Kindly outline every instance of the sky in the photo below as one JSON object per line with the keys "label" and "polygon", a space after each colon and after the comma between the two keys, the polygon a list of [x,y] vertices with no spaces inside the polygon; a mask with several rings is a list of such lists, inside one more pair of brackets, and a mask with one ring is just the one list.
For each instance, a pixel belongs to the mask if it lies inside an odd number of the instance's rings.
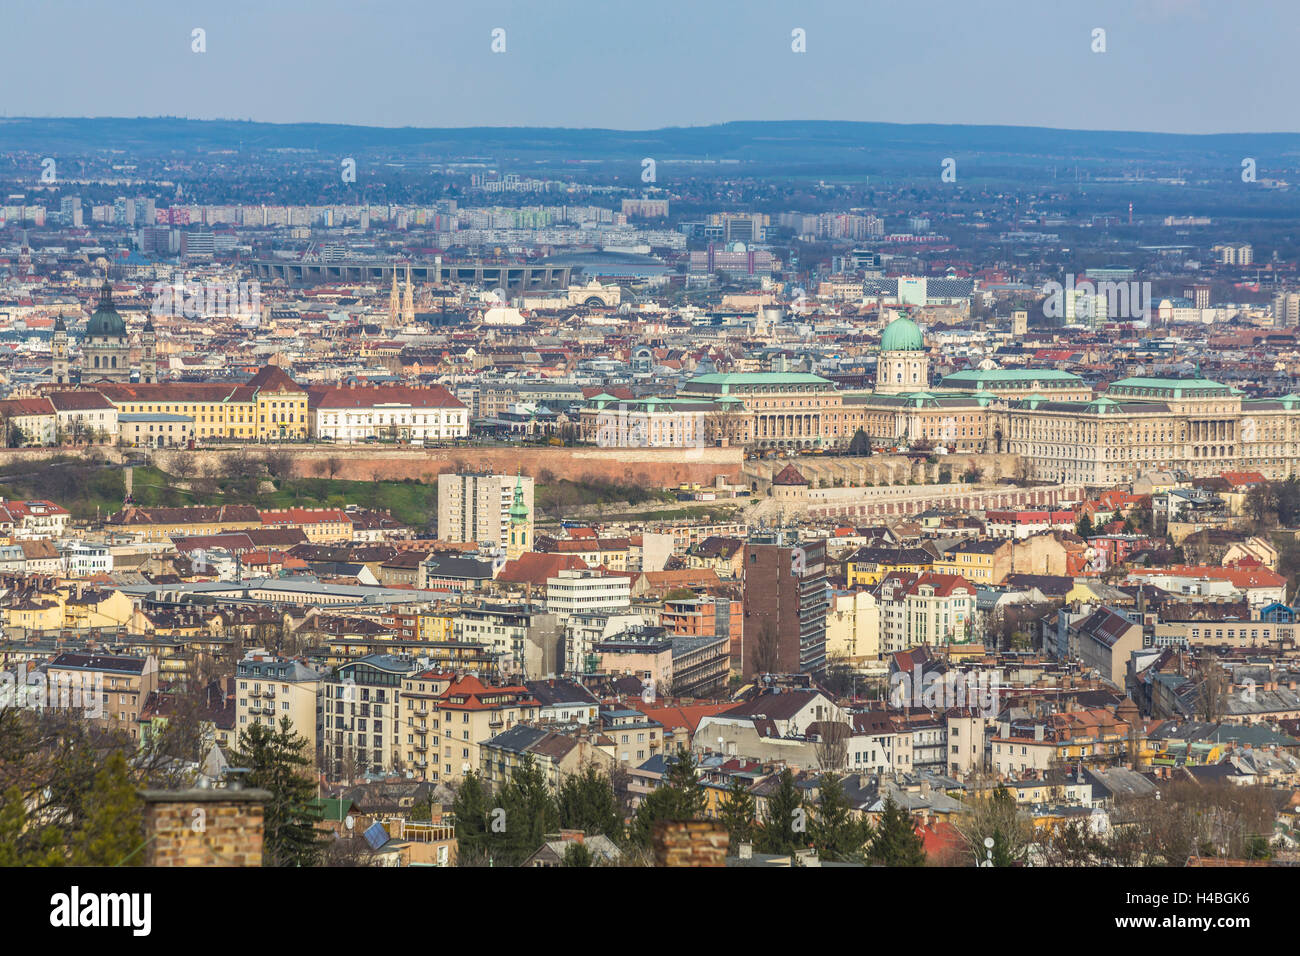
{"label": "sky", "polygon": [[[580,0],[260,0],[0,0],[0,116],[148,116],[425,127],[520,126],[644,129],[749,120],[828,120],[1022,126],[1189,133],[1300,132],[1300,98],[1294,95],[1300,4],[1297,0]],[[493,30],[504,30],[504,52],[493,52]],[[195,29],[204,30],[205,52],[193,52]],[[792,50],[794,30],[803,30],[805,52]]]}

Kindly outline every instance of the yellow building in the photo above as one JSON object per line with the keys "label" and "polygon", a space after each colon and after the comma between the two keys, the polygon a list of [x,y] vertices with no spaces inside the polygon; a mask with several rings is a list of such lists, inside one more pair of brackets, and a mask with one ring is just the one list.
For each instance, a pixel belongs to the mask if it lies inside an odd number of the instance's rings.
{"label": "yellow building", "polygon": [[6,624],[11,629],[21,628],[25,630],[57,630],[63,627],[64,616],[63,601],[59,595],[44,595],[42,596],[26,596],[10,604],[6,609]]}
{"label": "yellow building", "polygon": [[279,368],[267,365],[245,384],[215,383],[169,383],[157,384],[99,383],[94,386],[122,414],[165,414],[186,416],[193,420],[193,435],[198,441],[221,438],[250,440],[300,440],[306,438],[308,431],[307,393]]}
{"label": "yellow building", "polygon": [[78,591],[68,587],[61,587],[47,593],[25,595],[6,608],[6,622],[9,627],[31,630],[52,630],[94,628],[113,628],[126,625],[133,615],[134,603],[121,591]]}
{"label": "yellow building", "polygon": [[351,541],[352,527],[351,519],[344,509],[320,508],[285,508],[281,509],[265,509],[260,512],[263,525],[273,528],[300,528],[311,543],[330,543],[347,542]]}
{"label": "yellow building", "polygon": [[1011,569],[1011,555],[1015,545],[1010,541],[968,541],[959,542],[936,559],[932,568],[935,572],[960,575],[973,583],[988,585],[999,584]]}
{"label": "yellow building", "polygon": [[861,548],[848,557],[845,563],[847,582],[850,588],[866,585],[876,585],[887,575],[897,572],[907,572],[918,573],[932,569],[936,558],[931,553],[921,548]]}

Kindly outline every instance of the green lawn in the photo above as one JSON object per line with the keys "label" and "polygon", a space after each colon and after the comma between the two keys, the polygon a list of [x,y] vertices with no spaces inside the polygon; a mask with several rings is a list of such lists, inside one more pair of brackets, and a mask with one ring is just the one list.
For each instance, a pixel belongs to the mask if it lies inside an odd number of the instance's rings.
{"label": "green lawn", "polygon": [[[323,478],[275,479],[240,476],[180,481],[151,465],[133,468],[133,500],[136,505],[146,507],[203,504],[251,504],[260,508],[307,507],[340,507],[349,504],[391,512],[396,520],[423,530],[436,515],[436,486],[413,481],[351,481]],[[17,469],[5,469],[14,477],[0,481],[0,495],[14,499],[48,498],[69,509],[75,520],[88,520],[120,511],[125,497],[124,470],[73,459],[42,464],[37,473],[17,473]],[[258,491],[259,484],[271,480],[276,487],[273,492]]]}
{"label": "green lawn", "polygon": [[[328,478],[275,478],[246,474],[211,477],[187,476],[182,480],[152,465],[133,467],[133,503],[142,507],[230,504],[251,504],[261,508],[306,507],[340,507],[349,504],[391,512],[396,520],[421,530],[436,518],[438,485],[414,480],[390,481],[358,481]],[[13,463],[0,469],[0,495],[13,499],[46,498],[68,508],[75,520],[84,521],[120,511],[125,497],[124,470],[72,455],[39,463]],[[674,491],[636,485],[594,480],[553,479],[535,485],[535,511],[537,520],[563,518],[584,505],[623,503],[630,505],[663,502],[663,510],[635,516],[647,519],[692,517],[700,514],[730,510],[720,505],[677,507]],[[276,486],[274,491],[260,490],[268,480]]]}

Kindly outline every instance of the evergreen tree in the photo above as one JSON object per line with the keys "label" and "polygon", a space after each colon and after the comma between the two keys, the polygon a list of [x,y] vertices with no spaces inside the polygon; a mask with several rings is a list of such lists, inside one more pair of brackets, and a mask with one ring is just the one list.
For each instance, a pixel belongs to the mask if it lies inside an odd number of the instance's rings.
{"label": "evergreen tree", "polygon": [[728,831],[733,852],[737,843],[752,842],[754,838],[756,809],[755,800],[744,781],[738,776],[733,776],[729,787],[719,806],[719,818]]}
{"label": "evergreen tree", "polygon": [[807,816],[799,790],[795,783],[793,772],[787,767],[779,774],[777,789],[768,797],[765,818],[759,831],[757,842],[760,852],[791,855],[798,849],[806,848],[809,843],[806,822]]}
{"label": "evergreen tree", "polygon": [[871,441],[862,428],[858,428],[852,437],[848,449],[849,455],[854,456],[869,456],[871,453]]}
{"label": "evergreen tree", "polygon": [[593,863],[593,856],[583,843],[572,841],[566,847],[561,862],[561,867],[591,867]]}
{"label": "evergreen tree", "polygon": [[285,716],[276,731],[260,723],[241,733],[236,765],[249,768],[248,786],[268,790],[272,796],[264,805],[264,835],[263,848],[264,866],[311,866],[320,861],[324,846],[323,839],[316,827],[321,812],[313,806],[315,785],[308,775],[314,764],[307,740],[294,732],[291,721]]}
{"label": "evergreen tree", "polygon": [[16,785],[0,794],[0,867],[39,866],[60,866],[65,864],[63,831],[57,827],[47,826],[40,828],[39,834],[33,834],[29,829],[24,795]]}
{"label": "evergreen tree", "polygon": [[525,753],[513,773],[510,781],[500,792],[496,806],[505,811],[503,834],[491,833],[490,845],[494,863],[509,866],[517,866],[539,849],[545,841],[547,834],[555,832],[559,826],[559,814],[554,799],[546,785],[544,774],[532,754]]}
{"label": "evergreen tree", "polygon": [[1079,518],[1076,524],[1075,534],[1085,539],[1092,537],[1095,532],[1092,520],[1087,513],[1083,513]]}
{"label": "evergreen tree", "polygon": [[696,759],[688,749],[679,746],[674,760],[669,767],[667,777],[667,785],[677,796],[677,820],[697,819],[703,816],[707,806],[707,796],[699,780]]}
{"label": "evergreen tree", "polygon": [[589,764],[582,772],[566,776],[559,789],[556,799],[561,827],[568,829],[581,829],[588,835],[602,834],[618,840],[622,835],[622,817],[610,778],[595,766]]}
{"label": "evergreen tree", "polygon": [[831,861],[854,861],[860,858],[870,834],[868,825],[854,818],[840,777],[832,772],[823,775],[819,785],[820,795],[814,820],[810,829],[813,844],[820,858]]}
{"label": "evergreen tree", "polygon": [[125,755],[120,750],[112,752],[95,776],[92,788],[85,800],[85,818],[73,844],[72,863],[79,866],[117,866],[125,864],[135,865],[140,862],[138,851],[142,849],[143,829],[142,805],[128,771]]}
{"label": "evergreen tree", "polygon": [[655,823],[666,820],[679,821],[697,819],[703,816],[707,805],[707,797],[699,781],[694,757],[687,749],[679,747],[675,757],[669,766],[664,784],[643,798],[634,815],[629,835],[631,841],[642,846],[650,845]]}
{"label": "evergreen tree", "polygon": [[458,844],[458,854],[461,859],[476,859],[487,851],[489,803],[481,778],[477,772],[469,771],[458,787],[452,809],[455,817],[455,831]]}
{"label": "evergreen tree", "polygon": [[886,801],[879,823],[875,830],[868,855],[872,861],[888,866],[923,866],[926,859],[922,838],[916,833],[910,813],[901,807],[889,796]]}

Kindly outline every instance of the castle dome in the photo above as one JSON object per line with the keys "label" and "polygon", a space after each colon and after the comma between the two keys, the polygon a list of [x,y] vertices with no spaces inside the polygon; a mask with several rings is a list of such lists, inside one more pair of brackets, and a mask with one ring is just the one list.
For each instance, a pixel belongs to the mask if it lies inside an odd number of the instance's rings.
{"label": "castle dome", "polygon": [[905,317],[901,317],[889,323],[884,332],[881,343],[881,351],[923,351],[925,346],[921,330],[913,320]]}

